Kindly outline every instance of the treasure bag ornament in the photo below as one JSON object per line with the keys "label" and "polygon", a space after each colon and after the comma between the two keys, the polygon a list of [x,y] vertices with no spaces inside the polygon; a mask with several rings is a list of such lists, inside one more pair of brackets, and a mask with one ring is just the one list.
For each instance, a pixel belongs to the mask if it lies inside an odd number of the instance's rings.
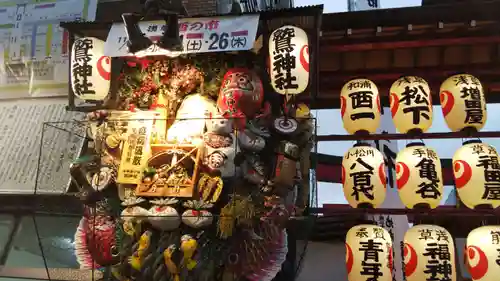
{"label": "treasure bag ornament", "polygon": [[214,103],[209,99],[199,94],[193,94],[184,98],[178,110],[177,109],[176,119],[167,132],[167,140],[172,142],[187,143],[191,143],[197,139],[201,138],[204,132],[206,123],[205,119],[214,115],[217,111]]}

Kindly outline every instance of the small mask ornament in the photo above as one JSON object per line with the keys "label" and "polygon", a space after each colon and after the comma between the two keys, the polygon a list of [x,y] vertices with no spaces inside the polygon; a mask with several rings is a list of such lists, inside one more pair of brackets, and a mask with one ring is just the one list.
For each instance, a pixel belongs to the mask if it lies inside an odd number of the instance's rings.
{"label": "small mask ornament", "polygon": [[214,169],[221,169],[224,164],[227,158],[227,156],[223,153],[219,151],[214,151],[214,152],[207,156],[207,162],[206,164],[209,168]]}
{"label": "small mask ornament", "polygon": [[219,110],[225,118],[238,118],[237,125],[245,125],[247,117],[252,117],[262,109],[262,104],[264,96],[263,88],[261,80],[253,71],[243,68],[234,68],[228,70],[224,77],[217,102],[217,106]]}

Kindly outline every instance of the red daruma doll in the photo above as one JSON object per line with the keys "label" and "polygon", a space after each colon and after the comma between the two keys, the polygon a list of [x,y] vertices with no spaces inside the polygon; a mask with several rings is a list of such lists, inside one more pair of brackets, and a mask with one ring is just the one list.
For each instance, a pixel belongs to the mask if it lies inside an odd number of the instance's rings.
{"label": "red daruma doll", "polygon": [[233,118],[237,127],[242,128],[245,126],[247,118],[252,118],[261,110],[264,97],[262,81],[256,73],[246,68],[233,68],[228,70],[223,79],[217,102],[217,106],[221,114],[226,118]]}

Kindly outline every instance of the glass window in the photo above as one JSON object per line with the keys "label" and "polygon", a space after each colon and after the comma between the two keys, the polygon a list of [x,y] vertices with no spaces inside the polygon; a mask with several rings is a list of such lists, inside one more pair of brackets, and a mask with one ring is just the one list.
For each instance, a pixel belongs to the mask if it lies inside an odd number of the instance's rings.
{"label": "glass window", "polygon": [[[48,267],[53,268],[79,268],[75,255],[74,238],[80,219],[79,217],[36,216],[35,218],[39,232],[44,254]],[[22,218],[19,230],[14,240],[13,247],[10,252],[5,265],[8,267],[20,267],[43,268],[45,266],[37,235],[35,229],[34,220],[30,215]]]}
{"label": "glass window", "polygon": [[14,223],[13,216],[9,215],[0,215],[0,256],[2,256],[4,251],[6,247],[13,228]]}

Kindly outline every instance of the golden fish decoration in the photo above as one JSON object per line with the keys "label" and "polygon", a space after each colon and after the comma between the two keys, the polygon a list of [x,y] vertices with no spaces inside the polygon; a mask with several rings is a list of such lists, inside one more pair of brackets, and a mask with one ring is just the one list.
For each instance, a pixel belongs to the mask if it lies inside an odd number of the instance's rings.
{"label": "golden fish decoration", "polygon": [[129,263],[135,270],[139,270],[141,269],[144,256],[151,243],[151,239],[152,233],[149,231],[145,231],[141,236],[139,239],[137,249],[129,259]]}
{"label": "golden fish decoration", "polygon": [[198,246],[198,244],[196,240],[191,236],[186,234],[181,237],[181,241],[180,250],[182,251],[183,255],[183,262],[186,267],[188,270],[192,270],[196,267],[197,263],[193,258]]}
{"label": "golden fish decoration", "polygon": [[167,269],[172,276],[173,277],[173,281],[180,281],[180,272],[178,267],[174,261],[173,258],[174,253],[177,251],[177,247],[175,245],[171,245],[166,249],[164,250],[163,255],[165,265]]}

